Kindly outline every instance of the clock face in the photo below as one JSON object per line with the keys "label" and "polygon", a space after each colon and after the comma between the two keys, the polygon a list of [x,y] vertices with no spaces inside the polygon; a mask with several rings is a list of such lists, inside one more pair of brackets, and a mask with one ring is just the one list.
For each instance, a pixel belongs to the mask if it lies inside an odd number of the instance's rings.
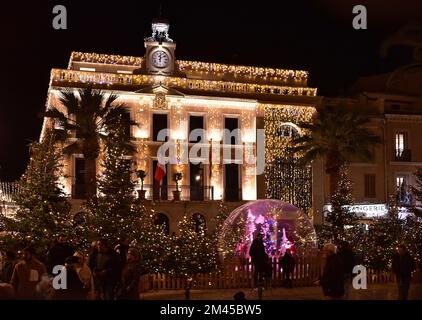
{"label": "clock face", "polygon": [[168,54],[164,51],[160,50],[156,50],[152,55],[152,62],[155,67],[163,68],[168,66],[170,60]]}

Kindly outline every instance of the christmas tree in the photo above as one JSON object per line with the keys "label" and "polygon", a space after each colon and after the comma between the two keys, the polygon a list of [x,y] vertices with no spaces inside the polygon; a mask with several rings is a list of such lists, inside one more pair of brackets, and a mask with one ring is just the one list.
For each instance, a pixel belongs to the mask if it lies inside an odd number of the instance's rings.
{"label": "christmas tree", "polygon": [[[414,174],[416,182],[416,186],[413,186],[411,187],[412,193],[416,201],[422,202],[422,168],[418,168],[415,174]],[[414,207],[413,210],[414,214],[420,217],[422,216],[422,210],[419,208]]]}
{"label": "christmas tree", "polygon": [[134,222],[136,232],[136,236],[132,244],[134,246],[138,248],[141,256],[141,264],[144,271],[151,273],[165,272],[168,268],[168,258],[171,251],[170,238],[165,232],[165,226],[158,224],[156,224],[154,220],[155,216],[154,208],[149,211],[139,202],[134,205],[134,210],[138,213],[138,217]]}
{"label": "christmas tree", "polygon": [[406,220],[403,227],[404,228],[403,233],[404,241],[410,253],[417,261],[422,262],[422,218],[415,216],[409,216]]}
{"label": "christmas tree", "polygon": [[229,223],[226,222],[230,215],[226,206],[222,200],[219,205],[219,211],[215,218],[214,217],[216,226],[214,233],[214,241],[215,245],[218,250],[218,255],[219,261],[233,259],[237,257],[244,258],[244,253],[241,244],[246,243],[245,234],[247,226],[247,221],[242,214]]}
{"label": "christmas tree", "polygon": [[422,168],[418,168],[415,174],[416,186],[412,186],[412,192],[415,198],[415,200],[422,202]]}
{"label": "christmas tree", "polygon": [[168,267],[169,271],[179,278],[181,278],[185,286],[185,298],[188,300],[190,296],[190,290],[194,283],[196,274],[211,272],[217,270],[217,253],[216,249],[213,245],[212,239],[206,235],[206,229],[203,227],[195,228],[195,223],[193,219],[185,215],[179,223],[178,225],[179,229],[178,235],[171,237],[170,241],[171,245],[171,251],[168,257]]}
{"label": "christmas tree", "polygon": [[60,147],[56,142],[55,134],[51,131],[47,131],[42,142],[35,142],[31,144],[31,156],[29,164],[24,174],[19,182],[19,190],[14,199],[18,207],[16,215],[12,218],[1,217],[7,236],[2,238],[3,241],[7,242],[16,249],[20,249],[25,246],[31,245],[36,248],[41,257],[46,254],[53,239],[60,235],[65,235],[70,241],[75,240],[73,229],[69,218],[70,204],[59,182],[59,177],[63,177],[62,166],[62,153]]}
{"label": "christmas tree", "polygon": [[134,152],[134,148],[127,142],[129,138],[126,133],[123,121],[117,121],[114,126],[108,128],[108,135],[104,145],[104,155],[103,163],[104,170],[98,181],[98,194],[87,201],[86,208],[87,213],[85,225],[89,240],[93,240],[104,237],[116,241],[120,239],[125,238],[131,241],[136,237],[137,231],[134,225],[134,221],[139,218],[139,212],[133,210],[134,196],[134,184],[131,178],[131,160],[126,157]]}
{"label": "christmas tree", "polygon": [[320,234],[328,240],[332,240],[335,242],[342,240],[350,241],[349,237],[356,232],[358,218],[355,213],[350,209],[353,203],[352,188],[352,184],[348,177],[347,167],[343,165],[340,169],[339,177],[336,188],[331,198],[331,210],[327,212],[326,221],[328,224],[324,226],[324,227]]}
{"label": "christmas tree", "polygon": [[204,273],[212,271],[217,268],[216,251],[212,245],[213,242],[211,238],[207,236],[205,227],[200,227],[195,230],[195,224],[192,218],[185,215],[179,223],[179,232],[173,241],[173,252],[175,264],[174,273],[180,276],[190,276],[199,273]]}
{"label": "christmas tree", "polygon": [[364,257],[365,264],[371,268],[379,270],[386,270],[390,268],[393,254],[399,244],[404,241],[403,226],[403,221],[399,219],[398,212],[398,208],[396,202],[396,198],[394,195],[390,197],[389,210],[388,214],[384,217],[377,218],[371,226],[369,226],[368,234],[365,240],[365,259]]}

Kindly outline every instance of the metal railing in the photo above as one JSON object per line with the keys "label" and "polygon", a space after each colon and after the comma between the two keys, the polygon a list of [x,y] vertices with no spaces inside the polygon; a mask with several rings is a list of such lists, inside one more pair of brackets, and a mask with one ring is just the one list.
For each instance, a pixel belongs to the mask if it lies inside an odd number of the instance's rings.
{"label": "metal railing", "polygon": [[242,201],[242,189],[240,188],[226,188],[224,191],[224,200],[228,202],[235,202]]}
{"label": "metal railing", "polygon": [[[214,200],[214,186],[204,186],[180,185],[177,190],[176,185],[167,185],[162,186],[152,185],[144,185],[143,190],[145,190],[145,200],[164,200],[162,201],[170,200],[193,201],[205,201]],[[140,191],[140,185],[137,185],[135,190]]]}
{"label": "metal railing", "polygon": [[11,202],[13,202],[13,195],[17,193],[18,193],[18,184],[15,182],[1,182],[0,180],[0,201]]}

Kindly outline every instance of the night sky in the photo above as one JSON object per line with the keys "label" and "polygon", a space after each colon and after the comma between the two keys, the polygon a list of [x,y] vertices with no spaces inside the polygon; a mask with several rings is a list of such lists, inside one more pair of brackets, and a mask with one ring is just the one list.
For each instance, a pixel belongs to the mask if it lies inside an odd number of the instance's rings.
{"label": "night sky", "polygon": [[[378,0],[288,1],[282,0],[274,2],[256,1],[252,4],[245,1],[226,1],[220,3],[215,1],[197,1],[193,3],[182,1],[173,1],[162,6],[162,15],[171,21],[170,35],[177,42],[176,57],[181,59],[308,70],[310,74],[310,85],[318,87],[320,95],[336,95],[344,93],[348,86],[359,76],[386,72],[407,61],[410,53],[404,50],[395,51],[389,59],[383,61],[379,56],[380,44],[385,37],[409,22],[422,22],[422,3],[417,0]],[[121,0],[112,2],[87,0],[74,1],[31,1],[25,4],[20,1],[2,2],[0,17],[1,49],[0,150],[0,180],[17,180],[23,172],[28,160],[28,144],[39,137],[51,68],[66,68],[72,51],[79,51],[140,56],[144,55],[143,38],[150,34],[151,19],[159,15],[159,1],[131,1]],[[357,4],[366,5],[368,10],[368,30],[354,30],[352,26],[352,7]],[[68,30],[54,30],[52,26],[52,8],[58,4],[65,5],[68,11]]]}

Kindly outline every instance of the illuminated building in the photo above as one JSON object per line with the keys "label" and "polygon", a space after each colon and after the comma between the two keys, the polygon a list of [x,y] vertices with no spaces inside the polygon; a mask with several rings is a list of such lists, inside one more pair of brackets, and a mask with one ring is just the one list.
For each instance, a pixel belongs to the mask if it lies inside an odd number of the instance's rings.
{"label": "illuminated building", "polygon": [[[128,116],[138,124],[130,127],[130,133],[138,151],[132,158],[133,170],[144,170],[146,174],[144,186],[146,200],[155,200],[155,211],[170,223],[170,232],[175,230],[177,221],[186,213],[197,216],[208,224],[218,209],[218,200],[223,199],[232,210],[246,201],[267,197],[282,199],[297,205],[310,213],[312,206],[312,185],[318,183],[312,176],[311,168],[298,168],[294,162],[294,156],[289,151],[289,141],[301,131],[297,124],[302,121],[310,121],[319,100],[316,89],[307,86],[308,72],[302,71],[179,60],[175,56],[176,43],[169,37],[169,23],[162,19],[155,19],[152,24],[152,36],[145,39],[146,54],[142,57],[137,57],[73,52],[67,69],[52,69],[48,93],[47,106],[55,106],[60,109],[58,98],[59,90],[66,88],[82,88],[88,86],[101,89],[106,93],[115,93],[128,107]],[[167,164],[166,175],[161,184],[159,193],[154,194],[154,175],[157,163],[157,149],[164,143],[157,140],[157,133],[164,128],[170,128],[169,140],[177,145],[178,159],[184,157],[185,145],[190,151],[195,141],[188,137],[192,129],[205,129],[202,145],[217,147],[231,154],[242,148],[249,151],[241,158],[223,163],[212,160],[206,164],[207,157],[194,159],[199,163]],[[84,193],[84,161],[82,155],[75,154],[66,159],[64,166],[68,178],[61,179],[65,190],[72,198],[74,214],[80,211]],[[265,155],[265,167],[262,174],[258,175],[256,164],[244,164],[247,156],[256,157],[259,147],[257,140],[257,129],[264,129],[266,140],[259,155]],[[174,201],[175,184],[172,180],[174,173],[182,173],[180,201]],[[224,129],[239,129],[240,133],[233,139],[225,140],[222,133]],[[46,118],[44,122],[41,139],[47,127],[55,125]],[[98,164],[98,175],[102,171]]]}

